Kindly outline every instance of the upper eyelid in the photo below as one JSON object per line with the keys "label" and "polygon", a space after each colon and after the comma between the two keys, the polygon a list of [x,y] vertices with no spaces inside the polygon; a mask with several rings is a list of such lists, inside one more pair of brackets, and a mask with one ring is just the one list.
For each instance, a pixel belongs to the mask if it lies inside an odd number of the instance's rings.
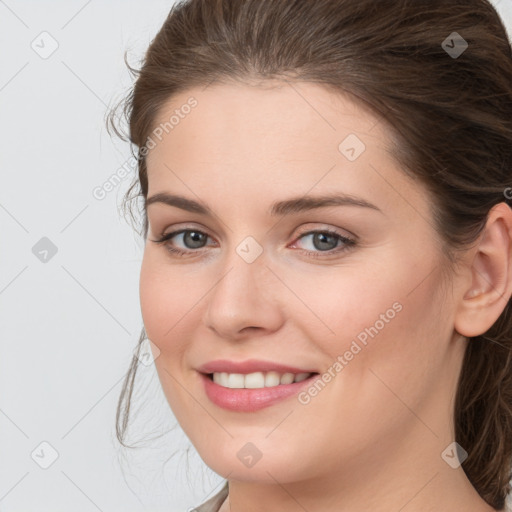
{"label": "upper eyelid", "polygon": [[[311,221],[304,224],[316,225],[313,227],[307,228],[305,227],[300,229],[302,235],[309,230],[320,230],[324,229],[328,230],[343,231],[347,233],[347,237],[357,238],[357,236],[346,228],[336,227],[328,223],[324,223],[319,221]],[[175,233],[187,230],[194,230],[203,232],[209,236],[211,236],[208,228],[199,225],[199,227],[192,225],[186,224],[182,226],[178,223],[178,227],[174,227],[166,233],[164,233],[160,236],[166,236],[171,233]],[[292,231],[296,231],[296,227]],[[319,225],[325,227],[318,227]]]}
{"label": "upper eyelid", "polygon": [[[300,220],[300,224],[313,224],[316,226],[311,230],[331,229],[329,230],[342,231],[340,235],[357,241],[360,237],[345,227],[337,226],[334,224],[320,220],[312,221],[308,221],[307,218],[302,217],[301,219],[294,219],[290,218],[289,220],[295,222]],[[185,224],[184,227],[173,228],[172,230],[167,233],[189,229],[198,229],[199,231],[203,231],[210,236],[208,228],[199,220],[190,219],[189,221],[177,222],[176,225]],[[321,212],[313,213],[315,212],[309,212],[308,216],[322,216]],[[152,223],[149,214],[147,217],[150,227]],[[290,236],[297,229],[296,227],[286,236]],[[159,219],[159,215],[155,219],[157,225],[160,224]],[[324,225],[326,228],[318,228],[317,225]],[[162,230],[156,229],[154,233],[158,232],[162,233]],[[336,224],[338,219],[331,219],[331,223],[333,220]],[[191,227],[187,223],[197,224]],[[201,226],[198,228],[195,226],[197,225]],[[161,234],[162,237],[167,235]],[[340,218],[339,222],[343,222]]]}

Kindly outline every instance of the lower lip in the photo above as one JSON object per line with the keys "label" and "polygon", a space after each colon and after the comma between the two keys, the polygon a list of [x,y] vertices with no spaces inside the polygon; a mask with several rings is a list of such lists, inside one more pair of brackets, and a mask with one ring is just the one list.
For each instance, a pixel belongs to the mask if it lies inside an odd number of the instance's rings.
{"label": "lower lip", "polygon": [[314,374],[310,377],[300,382],[269,387],[254,389],[241,388],[235,389],[223,387],[214,382],[206,374],[200,374],[204,384],[206,394],[213,403],[222,408],[233,411],[242,412],[253,412],[269,406],[296,394],[303,388],[308,386],[319,374]]}

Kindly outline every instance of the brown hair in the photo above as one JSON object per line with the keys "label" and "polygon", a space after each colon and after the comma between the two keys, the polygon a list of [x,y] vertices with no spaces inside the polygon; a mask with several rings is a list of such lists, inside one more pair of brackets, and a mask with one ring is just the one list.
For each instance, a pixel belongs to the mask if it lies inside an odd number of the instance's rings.
{"label": "brown hair", "polygon": [[[176,93],[214,82],[277,79],[317,82],[333,91],[348,94],[387,123],[395,144],[392,153],[405,172],[426,186],[431,195],[435,228],[442,237],[450,265],[457,261],[456,254],[478,239],[491,207],[503,201],[511,206],[507,185],[512,185],[512,52],[504,24],[488,0],[354,0],[187,0],[174,4],[166,20],[151,43],[138,70],[126,65],[137,78],[134,88],[109,115],[108,124],[124,141],[128,139],[116,126],[116,111],[121,105],[129,126],[129,141],[138,148],[138,175],[125,197],[125,203],[134,198],[147,198],[146,144],[162,106]],[[496,509],[503,509],[510,486],[512,459],[512,317],[510,299],[498,320],[486,333],[469,339],[458,384],[454,415],[456,441],[469,453],[462,466],[473,486],[487,503]],[[119,398],[116,420],[116,434],[123,447],[138,360],[135,355]],[[450,54],[450,48],[456,49],[461,36],[469,47],[460,55]],[[147,237],[147,218],[142,208],[142,235]],[[146,338],[143,330],[138,345]],[[137,195],[129,196],[137,188]]]}

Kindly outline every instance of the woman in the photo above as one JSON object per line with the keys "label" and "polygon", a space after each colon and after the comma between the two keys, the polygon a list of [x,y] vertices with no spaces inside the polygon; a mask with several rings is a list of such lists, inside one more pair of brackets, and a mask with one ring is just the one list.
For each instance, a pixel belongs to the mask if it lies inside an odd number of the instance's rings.
{"label": "woman", "polygon": [[[174,415],[206,464],[227,482],[199,511],[455,511],[480,512],[504,509],[511,476],[512,448],[512,187],[512,53],[505,29],[495,9],[485,0],[380,0],[187,0],[175,5],[148,50],[134,87],[123,106],[129,122],[129,139],[137,149],[139,175],[128,195],[136,188],[145,205],[142,212],[145,245],[140,278],[140,297],[144,328],[139,342],[150,339],[160,383]],[[117,434],[123,444],[138,358],[134,357],[119,401]]]}

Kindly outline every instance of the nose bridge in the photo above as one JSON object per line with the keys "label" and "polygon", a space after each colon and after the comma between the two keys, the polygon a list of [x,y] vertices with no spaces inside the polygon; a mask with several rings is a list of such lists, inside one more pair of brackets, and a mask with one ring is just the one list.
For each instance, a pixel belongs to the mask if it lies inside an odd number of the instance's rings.
{"label": "nose bridge", "polygon": [[222,274],[217,284],[212,291],[212,295],[223,301],[229,301],[234,300],[240,303],[241,306],[246,303],[255,301],[260,293],[265,293],[262,284],[264,280],[263,275],[267,271],[266,266],[266,259],[263,255],[263,247],[251,236],[246,236],[242,241],[237,244],[230,247],[228,255],[225,257]]}
{"label": "nose bridge", "polygon": [[273,299],[275,295],[275,290],[268,288],[276,285],[271,273],[266,267],[268,263],[262,246],[253,236],[246,236],[242,241],[230,248],[230,252],[225,258],[223,268],[209,296],[206,323],[220,334],[229,337],[235,337],[238,331],[246,327],[264,327],[274,329],[279,319],[280,311]]}
{"label": "nose bridge", "polygon": [[227,236],[224,249],[227,253],[222,256],[224,272],[222,273],[228,277],[225,272],[240,274],[238,277],[244,280],[254,280],[253,285],[257,284],[258,276],[264,276],[268,271],[265,266],[268,263],[267,258],[267,253],[263,246],[264,230],[254,230],[254,226],[249,224],[248,219],[252,217],[252,212],[247,213],[245,221],[237,213],[232,211],[229,217],[235,220],[229,223]]}

